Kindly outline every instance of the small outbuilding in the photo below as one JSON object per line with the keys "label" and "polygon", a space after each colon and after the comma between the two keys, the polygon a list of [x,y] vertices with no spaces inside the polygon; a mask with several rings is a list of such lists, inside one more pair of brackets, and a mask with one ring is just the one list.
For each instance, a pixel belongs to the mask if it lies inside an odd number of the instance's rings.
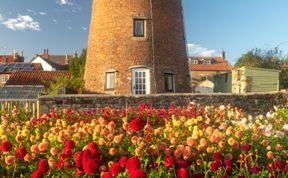
{"label": "small outbuilding", "polygon": [[241,68],[233,69],[232,74],[232,93],[238,93],[257,92],[262,92],[279,91],[279,77],[280,71],[278,70],[259,68],[243,67]]}

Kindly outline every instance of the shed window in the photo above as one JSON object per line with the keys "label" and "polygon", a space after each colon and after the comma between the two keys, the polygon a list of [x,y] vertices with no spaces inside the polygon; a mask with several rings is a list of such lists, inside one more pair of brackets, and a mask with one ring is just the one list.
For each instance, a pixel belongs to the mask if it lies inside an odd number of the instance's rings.
{"label": "shed window", "polygon": [[115,72],[106,72],[105,77],[105,89],[108,90],[113,90],[115,87]]}
{"label": "shed window", "polygon": [[133,33],[134,37],[144,37],[145,35],[145,19],[133,19]]}
{"label": "shed window", "polygon": [[170,92],[174,92],[174,75],[171,73],[166,73],[164,74],[165,78],[165,91]]}

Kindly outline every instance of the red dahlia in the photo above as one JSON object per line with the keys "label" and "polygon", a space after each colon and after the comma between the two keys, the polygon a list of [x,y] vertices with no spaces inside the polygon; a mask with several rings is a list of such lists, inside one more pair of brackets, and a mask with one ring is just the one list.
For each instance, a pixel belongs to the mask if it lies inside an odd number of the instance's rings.
{"label": "red dahlia", "polygon": [[182,168],[181,168],[177,170],[177,178],[189,178],[189,174],[187,170],[188,169]]}
{"label": "red dahlia", "polygon": [[256,166],[252,166],[251,169],[252,174],[258,174],[261,170],[259,166],[255,165]]}
{"label": "red dahlia", "polygon": [[218,161],[222,159],[222,154],[219,152],[215,152],[217,153],[214,153],[212,157],[214,161]]}
{"label": "red dahlia", "polygon": [[132,131],[136,132],[143,129],[145,125],[145,123],[142,119],[138,118],[135,118],[137,119],[133,119],[130,123],[129,126]]}
{"label": "red dahlia", "polygon": [[70,150],[74,149],[75,145],[74,141],[72,140],[67,140],[65,143],[65,148],[69,150]]}
{"label": "red dahlia", "polygon": [[113,176],[117,176],[121,171],[122,173],[122,168],[120,164],[116,162],[114,163],[110,166],[109,171]]}
{"label": "red dahlia", "polygon": [[250,145],[248,144],[244,144],[242,147],[242,151],[244,152],[248,152],[250,149]]}
{"label": "red dahlia", "polygon": [[44,176],[45,175],[38,170],[36,170],[32,173],[31,178],[43,178]]}
{"label": "red dahlia", "polygon": [[39,161],[38,164],[38,171],[39,171],[43,174],[47,173],[48,171],[48,164],[47,160],[43,159]]}
{"label": "red dahlia", "polygon": [[11,150],[12,146],[11,142],[9,141],[4,141],[3,143],[2,141],[1,147],[1,151],[5,152],[9,152]]}
{"label": "red dahlia", "polygon": [[126,163],[129,158],[124,156],[122,156],[119,161],[119,165],[120,163],[121,167],[125,167],[126,165]]}
{"label": "red dahlia", "polygon": [[73,160],[74,158],[76,168],[80,170],[83,170],[82,163],[82,153],[83,152],[80,151],[76,152],[73,156]]}
{"label": "red dahlia", "polygon": [[174,157],[172,156],[165,156],[164,163],[164,164],[167,170],[168,169],[169,169],[173,167],[175,163],[176,162]]}
{"label": "red dahlia", "polygon": [[100,158],[100,153],[99,153],[97,144],[94,142],[90,142],[87,147],[87,148],[91,153],[90,157],[93,158]]}
{"label": "red dahlia", "polygon": [[141,164],[138,158],[136,157],[132,157],[128,159],[126,163],[126,168],[128,172],[129,173],[134,172],[132,171],[136,170],[140,169]]}
{"label": "red dahlia", "polygon": [[101,174],[101,178],[113,178],[112,174],[109,172],[104,172]]}
{"label": "red dahlia", "polygon": [[221,163],[218,161],[214,161],[210,163],[210,167],[211,171],[215,172],[221,167]]}
{"label": "red dahlia", "polygon": [[132,171],[129,177],[130,178],[146,178],[146,176],[147,178],[146,173],[139,169]]}
{"label": "red dahlia", "polygon": [[18,159],[24,159],[24,158],[27,153],[26,149],[23,147],[18,147],[20,148],[16,148],[15,153],[15,157]]}
{"label": "red dahlia", "polygon": [[99,160],[94,158],[95,159],[89,159],[85,162],[84,163],[82,162],[84,170],[87,174],[93,174],[97,172],[98,172],[99,168]]}

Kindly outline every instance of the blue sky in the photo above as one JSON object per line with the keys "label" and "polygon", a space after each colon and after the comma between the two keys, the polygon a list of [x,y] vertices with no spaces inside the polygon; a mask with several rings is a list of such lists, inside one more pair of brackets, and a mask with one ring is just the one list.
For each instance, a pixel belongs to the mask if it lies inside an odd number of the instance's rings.
{"label": "blue sky", "polygon": [[[232,64],[244,53],[251,49],[256,47],[269,49],[278,46],[286,52],[288,47],[288,24],[286,20],[288,13],[287,9],[288,5],[288,0],[233,0],[183,0],[186,34],[190,54],[195,55],[219,55],[221,48],[225,49],[227,57]],[[0,0],[0,54],[8,54],[12,53],[14,48],[18,51],[23,50],[26,60],[30,60],[34,54],[43,52],[44,48],[49,48],[49,54],[59,54],[72,53],[74,49],[79,52],[87,46],[87,41],[91,9],[91,0]]]}

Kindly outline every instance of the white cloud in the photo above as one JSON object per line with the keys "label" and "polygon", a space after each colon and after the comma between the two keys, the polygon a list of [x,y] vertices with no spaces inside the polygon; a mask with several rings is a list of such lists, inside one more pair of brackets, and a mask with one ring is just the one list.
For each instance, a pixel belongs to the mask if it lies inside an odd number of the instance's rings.
{"label": "white cloud", "polygon": [[198,44],[187,44],[188,50],[189,57],[190,56],[212,56],[216,54],[216,50],[212,49],[208,49]]}
{"label": "white cloud", "polygon": [[40,23],[36,21],[31,17],[28,15],[18,15],[18,17],[17,18],[5,19],[4,20],[4,16],[0,21],[1,23],[8,28],[14,31],[21,30],[28,30],[28,29],[36,31],[40,31]]}
{"label": "white cloud", "polygon": [[58,21],[55,19],[51,20],[56,24],[58,24]]}
{"label": "white cloud", "polygon": [[68,30],[72,30],[72,27],[70,26],[67,27]]}
{"label": "white cloud", "polygon": [[70,1],[72,0],[57,0],[57,4],[62,5],[72,5],[74,4]]}
{"label": "white cloud", "polygon": [[87,28],[86,27],[82,27],[81,26],[82,30],[87,31]]}
{"label": "white cloud", "polygon": [[40,10],[39,14],[42,16],[44,16],[48,14],[45,12],[41,12]]}

